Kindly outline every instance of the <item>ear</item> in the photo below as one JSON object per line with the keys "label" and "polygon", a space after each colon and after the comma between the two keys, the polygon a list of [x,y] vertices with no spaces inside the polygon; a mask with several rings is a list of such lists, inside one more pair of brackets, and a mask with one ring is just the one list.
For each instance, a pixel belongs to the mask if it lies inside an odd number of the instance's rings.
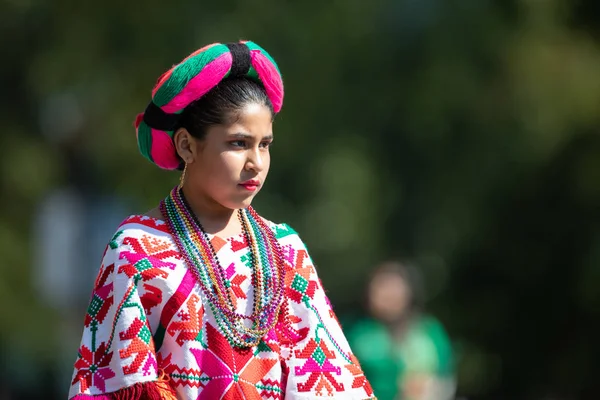
{"label": "ear", "polygon": [[196,158],[197,155],[196,140],[185,128],[179,128],[174,135],[174,144],[178,154],[181,158],[186,164],[192,163]]}

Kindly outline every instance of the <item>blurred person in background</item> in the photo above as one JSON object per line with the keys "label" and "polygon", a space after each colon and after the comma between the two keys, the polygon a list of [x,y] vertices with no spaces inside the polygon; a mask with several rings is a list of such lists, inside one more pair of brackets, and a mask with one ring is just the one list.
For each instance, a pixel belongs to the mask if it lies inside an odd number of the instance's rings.
{"label": "blurred person in background", "polygon": [[72,399],[256,399],[263,398],[310,399],[328,397],[359,400],[375,398],[371,388],[349,346],[322,287],[304,243],[289,225],[271,223],[257,214],[250,204],[266,180],[270,164],[269,148],[273,139],[272,122],[283,103],[283,85],[278,66],[268,53],[252,41],[209,45],[195,52],[160,77],[146,111],[136,119],[137,137],[141,153],[157,166],[169,170],[182,170],[181,181],[156,208],[143,215],[132,215],[123,221],[107,246],[85,318],[84,331],[68,396]]}
{"label": "blurred person in background", "polygon": [[367,315],[353,324],[348,333],[348,338],[353,349],[380,400],[447,400],[453,398],[455,390],[453,355],[449,339],[443,327],[434,317],[423,314],[420,306],[421,295],[415,268],[396,262],[385,262],[379,266],[372,275],[367,286]]}

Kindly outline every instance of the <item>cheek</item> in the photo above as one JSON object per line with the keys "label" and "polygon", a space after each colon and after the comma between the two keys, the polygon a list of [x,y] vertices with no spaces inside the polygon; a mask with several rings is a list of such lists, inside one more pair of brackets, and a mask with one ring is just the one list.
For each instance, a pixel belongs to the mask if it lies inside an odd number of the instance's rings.
{"label": "cheek", "polygon": [[220,169],[219,173],[223,176],[227,176],[239,179],[241,172],[243,171],[246,159],[242,153],[230,152],[226,152],[221,155],[219,166],[220,164]]}
{"label": "cheek", "polygon": [[211,182],[211,186],[220,187],[226,187],[231,186],[231,182],[240,180],[241,172],[244,167],[244,161],[238,154],[224,152],[214,157],[206,166],[206,179]]}
{"label": "cheek", "polygon": [[267,153],[263,158],[263,173],[266,175],[268,172],[270,168],[270,162],[271,160],[270,153]]}

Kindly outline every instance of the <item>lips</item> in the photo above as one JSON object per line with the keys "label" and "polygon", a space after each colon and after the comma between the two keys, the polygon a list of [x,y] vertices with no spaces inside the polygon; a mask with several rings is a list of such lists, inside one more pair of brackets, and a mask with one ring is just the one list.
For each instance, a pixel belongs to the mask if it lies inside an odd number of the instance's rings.
{"label": "lips", "polygon": [[253,191],[257,190],[260,185],[260,182],[257,180],[249,180],[238,184],[247,190],[252,191]]}

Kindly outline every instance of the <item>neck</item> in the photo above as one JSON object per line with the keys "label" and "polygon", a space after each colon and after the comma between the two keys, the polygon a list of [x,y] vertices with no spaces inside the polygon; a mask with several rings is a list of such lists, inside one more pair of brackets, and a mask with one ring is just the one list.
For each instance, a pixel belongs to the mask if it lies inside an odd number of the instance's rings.
{"label": "neck", "polygon": [[200,222],[207,233],[212,234],[216,234],[222,232],[227,232],[240,229],[237,217],[237,210],[226,208],[214,200],[202,194],[196,193],[185,184],[183,187],[183,193],[187,202],[195,216]]}

